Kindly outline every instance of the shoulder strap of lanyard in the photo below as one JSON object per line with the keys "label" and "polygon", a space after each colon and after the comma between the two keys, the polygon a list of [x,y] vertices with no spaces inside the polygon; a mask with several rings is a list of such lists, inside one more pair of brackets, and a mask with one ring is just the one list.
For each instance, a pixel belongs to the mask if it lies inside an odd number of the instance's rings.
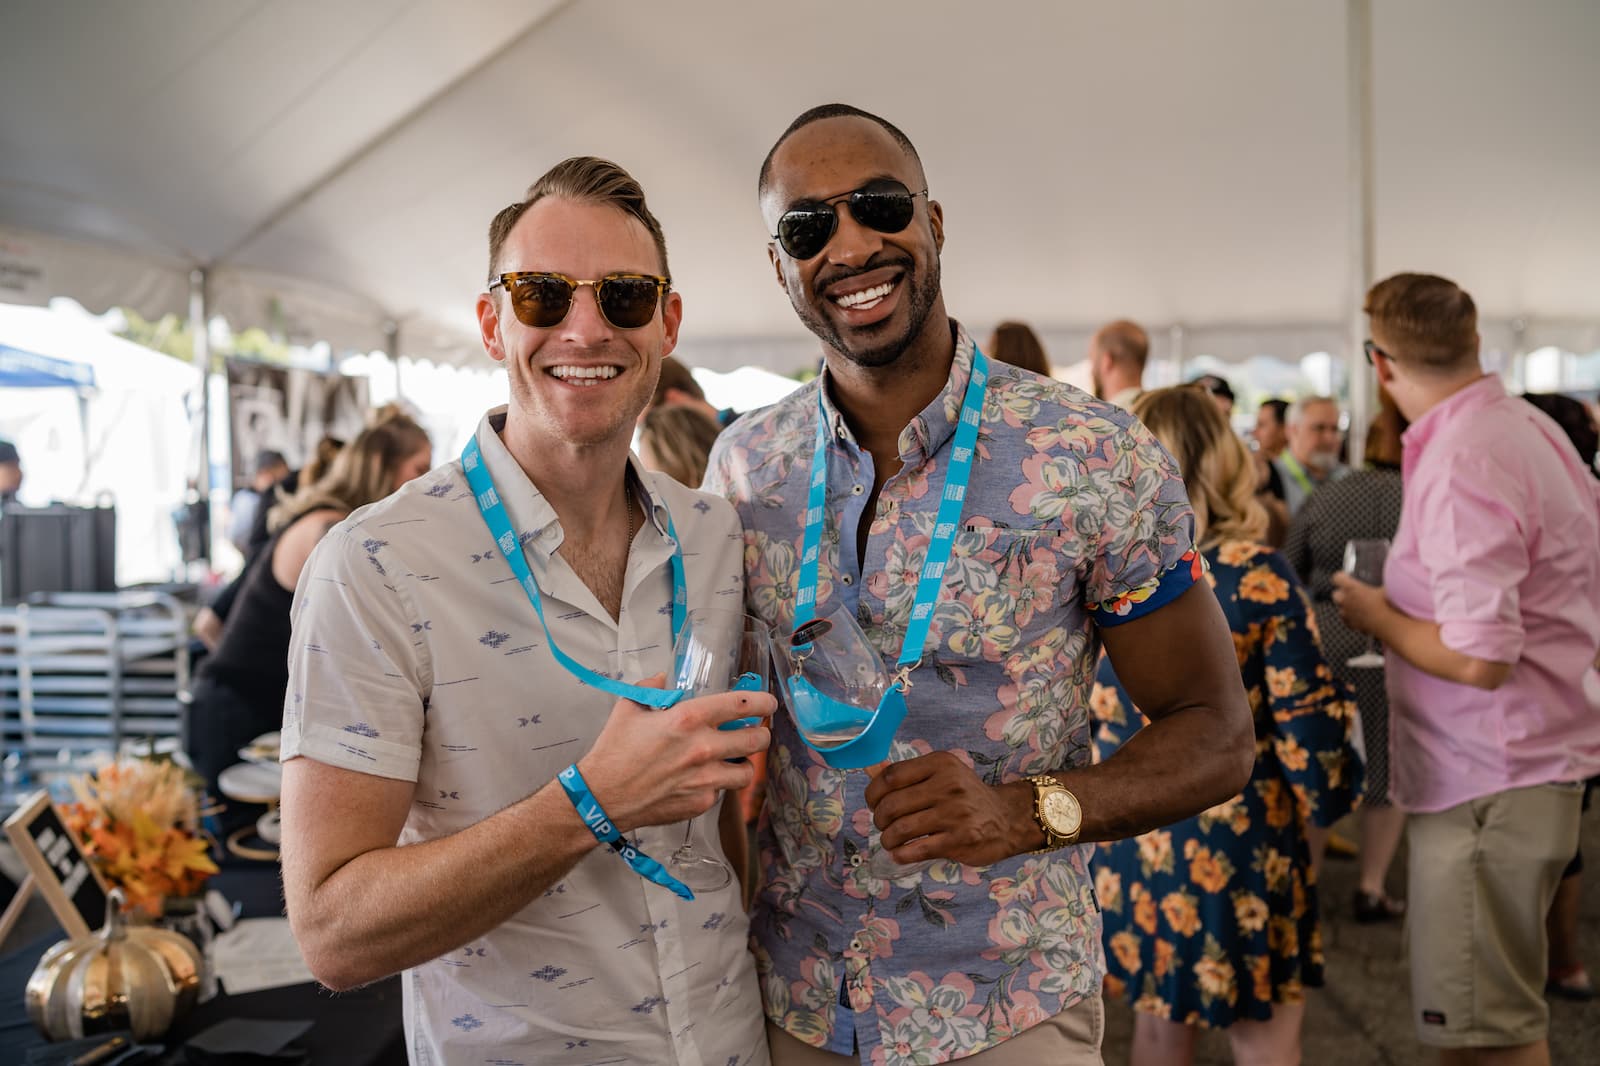
{"label": "shoulder strap of lanyard", "polygon": [[[534,609],[546,636],[549,650],[558,663],[582,683],[613,695],[659,709],[671,707],[687,694],[680,690],[647,688],[612,679],[585,666],[564,653],[553,638],[542,608],[542,599],[522,546],[482,458],[480,447],[475,437],[468,441],[461,458],[462,466],[484,521]],[[682,628],[686,607],[686,584],[681,546],[668,512],[668,535],[674,547],[671,563],[674,590],[672,612],[674,642]]]}
{"label": "shoulder strap of lanyard", "polygon": [[[975,346],[970,376],[952,445],[934,528],[920,573],[914,604],[898,663],[902,667],[900,683],[920,662],[960,519],[971,471],[988,379],[988,361]],[[821,538],[826,519],[827,455],[830,435],[819,382],[816,433],[795,610],[796,629],[815,615]]]}
{"label": "shoulder strap of lanyard", "polygon": [[1291,453],[1285,450],[1280,457],[1285,469],[1307,495],[1314,491],[1315,487],[1304,469]]}

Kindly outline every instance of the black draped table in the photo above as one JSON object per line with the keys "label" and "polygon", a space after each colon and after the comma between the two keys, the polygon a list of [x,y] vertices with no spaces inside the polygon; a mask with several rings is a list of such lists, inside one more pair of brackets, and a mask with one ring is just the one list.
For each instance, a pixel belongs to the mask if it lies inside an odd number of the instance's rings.
{"label": "black draped table", "polygon": [[[304,1020],[314,1024],[296,1043],[308,1051],[310,1063],[340,1066],[401,1066],[407,1062],[402,1022],[400,978],[396,976],[355,991],[337,995],[311,982],[239,995],[222,992],[178,1022],[163,1040],[169,1052],[157,1062],[185,1064],[184,1042],[225,1019]],[[25,984],[43,953],[65,935],[58,930],[0,959],[0,1064],[24,1063],[30,1049],[47,1044],[28,1019],[24,999]],[[258,863],[242,866],[228,865],[207,883],[241,904],[242,917],[264,917],[282,914],[281,889],[276,865]]]}

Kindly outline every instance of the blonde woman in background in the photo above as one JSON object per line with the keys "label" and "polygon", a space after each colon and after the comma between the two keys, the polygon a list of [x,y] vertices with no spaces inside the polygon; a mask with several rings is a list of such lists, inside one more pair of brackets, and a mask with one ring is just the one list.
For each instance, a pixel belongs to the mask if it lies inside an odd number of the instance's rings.
{"label": "blonde woman in background", "polygon": [[431,468],[432,451],[426,432],[410,417],[398,415],[371,425],[338,453],[324,475],[273,507],[267,518],[273,537],[246,571],[239,594],[216,648],[201,666],[192,693],[189,751],[195,767],[215,794],[218,773],[237,760],[237,750],[259,735],[280,728],[286,687],[291,605],[295,588],[307,558],[326,532],[358,508],[379,500]]}
{"label": "blonde woman in background", "polygon": [[[1140,394],[1132,410],[1175,457],[1195,511],[1196,538],[1209,568],[1207,575],[1232,631],[1240,668],[1255,719],[1257,764],[1243,793],[1195,817],[1138,837],[1099,845],[1094,862],[1108,961],[1108,996],[1125,995],[1137,1011],[1131,1062],[1139,1066],[1191,1063],[1199,1028],[1226,1028],[1237,1064],[1298,1064],[1306,987],[1323,984],[1323,961],[1308,825],[1327,827],[1354,807],[1361,781],[1361,764],[1348,743],[1355,710],[1323,659],[1307,596],[1286,561],[1261,541],[1268,519],[1255,494],[1256,474],[1249,454],[1205,391],[1178,386]],[[1105,760],[1147,724],[1104,657],[1092,698],[1096,759]]]}

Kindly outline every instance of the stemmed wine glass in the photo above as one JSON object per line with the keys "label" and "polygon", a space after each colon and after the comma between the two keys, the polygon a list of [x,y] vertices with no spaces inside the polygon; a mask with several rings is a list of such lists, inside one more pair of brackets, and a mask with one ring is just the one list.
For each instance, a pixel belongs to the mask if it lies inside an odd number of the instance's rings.
{"label": "stemmed wine glass", "polygon": [[[1343,570],[1352,577],[1367,584],[1381,586],[1384,581],[1384,569],[1390,542],[1385,538],[1351,540],[1346,544]],[[1366,651],[1347,660],[1347,666],[1360,669],[1382,668],[1385,662],[1373,636],[1368,633]]]}
{"label": "stemmed wine glass", "polygon": [[[829,762],[829,752],[857,738],[868,729],[892,680],[880,656],[847,608],[837,607],[800,626],[787,641],[778,641],[777,665],[784,674],[778,688],[800,734]],[[898,864],[882,846],[872,849],[867,861],[869,871],[881,880],[893,880],[919,873],[931,863]],[[840,767],[860,767],[861,762],[841,761]]]}
{"label": "stemmed wine glass", "polygon": [[[689,611],[674,648],[674,687],[696,697],[735,691],[767,691],[771,674],[771,632],[763,621],[734,609],[704,608]],[[692,890],[712,891],[730,884],[731,873],[726,863],[698,852],[692,844],[693,820],[686,822],[683,843],[665,864],[668,871]],[[759,722],[758,717],[726,723],[722,728],[738,728]]]}

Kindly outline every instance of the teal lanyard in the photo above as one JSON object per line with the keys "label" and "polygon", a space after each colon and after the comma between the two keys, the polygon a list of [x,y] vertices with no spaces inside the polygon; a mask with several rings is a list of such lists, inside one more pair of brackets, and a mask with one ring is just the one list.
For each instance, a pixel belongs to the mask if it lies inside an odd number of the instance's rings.
{"label": "teal lanyard", "polygon": [[[975,346],[970,376],[954,437],[936,521],[921,571],[911,615],[897,665],[901,668],[893,684],[903,690],[909,688],[909,674],[921,664],[925,644],[958,527],[971,472],[988,378],[988,360]],[[823,384],[819,383],[817,423],[794,621],[796,630],[815,616],[821,536],[825,524],[827,460],[830,433],[822,395]]]}
{"label": "teal lanyard", "polygon": [[[689,694],[683,690],[647,688],[612,679],[586,667],[560,650],[547,624],[537,583],[527,562],[523,548],[482,458],[480,446],[474,436],[462,451],[461,463],[484,521],[534,609],[546,636],[549,650],[558,663],[582,683],[613,695],[659,709],[669,708]],[[687,596],[682,551],[669,511],[667,532],[673,547],[671,563],[673,582],[672,622],[674,645],[684,623]]]}

